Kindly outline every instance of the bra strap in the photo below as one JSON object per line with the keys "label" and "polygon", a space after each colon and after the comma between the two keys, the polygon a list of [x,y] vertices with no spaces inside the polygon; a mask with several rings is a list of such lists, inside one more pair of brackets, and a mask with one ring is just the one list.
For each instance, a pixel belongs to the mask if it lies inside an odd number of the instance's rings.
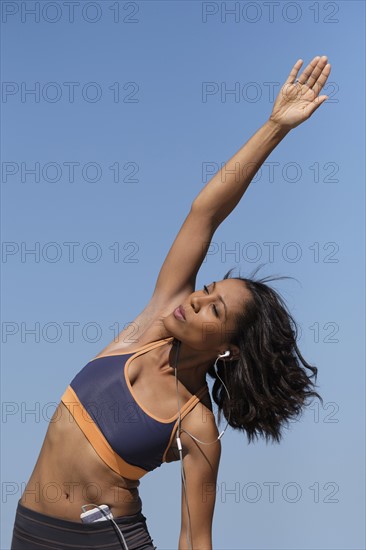
{"label": "bra strap", "polygon": [[200,388],[184,406],[180,409],[180,414],[182,420],[196,405],[197,405],[200,400],[201,397],[207,392],[208,392],[208,387],[207,382],[205,385]]}
{"label": "bra strap", "polygon": [[[208,391],[208,385],[206,381],[206,384],[200,388],[184,406],[180,410],[181,416],[181,420],[200,402],[200,398]],[[178,419],[176,419],[171,434],[168,444],[163,454],[162,462],[166,462],[166,457],[174,436],[175,436],[178,426]]]}
{"label": "bra strap", "polygon": [[112,354],[94,357],[95,358],[90,361],[91,362],[97,359],[111,357],[118,357],[126,355],[135,355],[143,353],[145,351],[149,351],[153,349],[161,346],[168,342],[173,340],[173,337],[168,337],[163,339],[162,339],[145,344],[138,348],[132,351],[128,350],[129,351],[124,351],[117,354]]}

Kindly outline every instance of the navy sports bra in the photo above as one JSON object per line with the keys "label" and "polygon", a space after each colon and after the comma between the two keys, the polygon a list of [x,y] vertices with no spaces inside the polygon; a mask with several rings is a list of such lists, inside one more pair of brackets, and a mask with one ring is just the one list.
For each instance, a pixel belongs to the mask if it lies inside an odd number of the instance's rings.
{"label": "navy sports bra", "polygon": [[[146,345],[134,352],[96,358],[89,362],[73,379],[60,399],[67,408],[97,453],[110,468],[122,476],[134,480],[139,479],[165,462],[167,453],[177,428],[178,420],[178,412],[170,419],[161,419],[150,413],[146,409],[134,396],[128,375],[129,366],[133,359],[146,352],[163,345],[174,338],[167,338]],[[194,408],[208,389],[207,383],[180,409],[182,418]]]}

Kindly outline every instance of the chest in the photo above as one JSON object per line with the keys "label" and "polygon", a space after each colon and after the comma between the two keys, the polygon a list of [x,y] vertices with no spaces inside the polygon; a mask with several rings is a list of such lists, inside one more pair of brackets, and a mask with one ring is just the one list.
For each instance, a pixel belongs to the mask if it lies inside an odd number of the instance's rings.
{"label": "chest", "polygon": [[[130,392],[133,398],[142,409],[153,417],[163,420],[171,420],[177,413],[179,408],[176,383],[174,374],[167,369],[161,369],[155,365],[148,364],[143,356],[126,362],[124,373],[125,379]],[[191,397],[187,390],[183,387],[178,387],[178,391],[180,406],[186,402]]]}

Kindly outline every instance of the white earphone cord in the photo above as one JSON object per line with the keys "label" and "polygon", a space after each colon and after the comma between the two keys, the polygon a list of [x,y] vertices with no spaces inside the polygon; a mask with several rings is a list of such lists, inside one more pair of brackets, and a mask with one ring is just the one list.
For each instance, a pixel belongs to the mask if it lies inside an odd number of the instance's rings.
{"label": "white earphone cord", "polygon": [[[181,427],[180,400],[178,388],[178,380],[177,375],[178,359],[180,342],[178,342],[174,369],[175,369],[176,389],[178,405],[178,423],[176,440],[180,458],[181,470],[181,474],[183,486],[188,521],[186,533],[186,537],[189,549],[193,550],[190,537],[191,527],[190,515],[188,503],[186,481],[183,462],[182,449],[182,444],[180,438],[180,433],[183,432],[190,436],[191,438],[200,443],[206,445],[210,445],[216,443],[224,434],[229,424],[229,420],[228,420],[224,429],[213,442],[203,442]],[[217,377],[219,378],[230,400],[230,395],[225,384],[217,372],[217,362],[220,357],[220,355],[216,360],[214,365]],[[227,351],[223,356],[226,356]],[[230,419],[230,412],[229,417]]]}
{"label": "white earphone cord", "polygon": [[128,547],[125,539],[119,527],[113,518],[108,518],[108,515],[103,508],[102,508],[98,505],[91,503],[89,503],[82,506],[83,511],[85,512],[85,507],[88,506],[93,506],[98,508],[107,519],[113,523],[117,531],[117,535],[119,539],[122,544],[122,548],[126,550],[128,550]]}

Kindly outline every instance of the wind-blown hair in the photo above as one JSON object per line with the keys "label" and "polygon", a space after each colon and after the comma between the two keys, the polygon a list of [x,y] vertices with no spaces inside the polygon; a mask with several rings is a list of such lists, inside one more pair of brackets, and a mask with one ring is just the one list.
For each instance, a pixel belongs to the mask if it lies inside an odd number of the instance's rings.
{"label": "wind-blown hair", "polygon": [[237,317],[236,330],[231,342],[240,348],[240,359],[226,362],[222,359],[217,362],[218,373],[227,387],[230,396],[230,400],[213,367],[207,373],[215,380],[212,391],[213,398],[218,407],[218,420],[223,413],[230,426],[246,433],[249,444],[260,436],[267,441],[278,442],[282,439],[282,428],[288,426],[290,420],[298,417],[306,405],[309,398],[316,397],[323,403],[321,396],[314,390],[318,369],[308,364],[302,356],[297,345],[298,328],[283,299],[278,292],[266,284],[267,282],[292,277],[280,276],[268,276],[258,280],[253,279],[260,266],[250,278],[238,277],[230,277],[232,269],[225,275],[223,279],[233,278],[243,281],[251,295],[251,300],[247,301],[242,314]]}

